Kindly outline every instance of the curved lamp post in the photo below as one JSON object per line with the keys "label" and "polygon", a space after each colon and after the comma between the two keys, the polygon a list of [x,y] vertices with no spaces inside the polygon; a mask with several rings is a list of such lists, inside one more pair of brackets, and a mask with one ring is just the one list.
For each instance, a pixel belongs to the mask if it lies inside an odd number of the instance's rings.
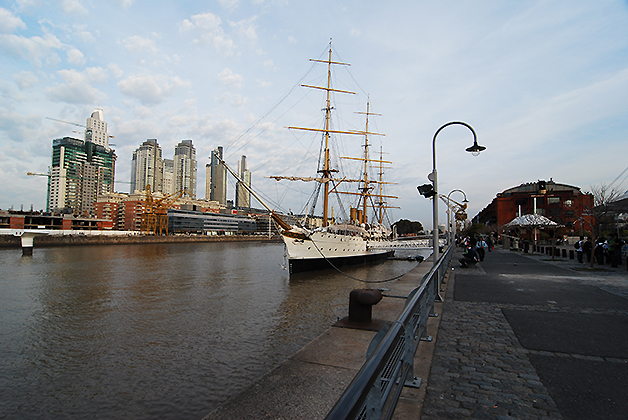
{"label": "curved lamp post", "polygon": [[455,238],[455,233],[457,226],[455,219],[453,224],[456,228],[455,227],[452,231],[451,227],[452,223],[451,218],[451,202],[453,202],[459,205],[460,204],[450,199],[450,195],[455,192],[459,192],[463,194],[464,198],[462,202],[465,206],[468,202],[466,194],[463,190],[459,189],[454,189],[447,195],[448,205],[448,228],[447,226],[449,236],[449,240],[448,244],[452,242]]}
{"label": "curved lamp post", "polygon": [[477,136],[473,128],[469,124],[458,121],[452,121],[454,122],[449,122],[440,127],[435,133],[433,139],[433,170],[428,179],[432,182],[435,195],[433,201],[433,265],[436,265],[439,258],[439,241],[438,218],[438,196],[437,181],[436,158],[436,139],[438,134],[445,128],[451,125],[462,125],[468,128],[473,134],[474,140],[474,144],[466,149],[466,151],[471,153],[475,156],[479,155],[480,152],[486,149],[486,147],[478,145],[477,140]]}

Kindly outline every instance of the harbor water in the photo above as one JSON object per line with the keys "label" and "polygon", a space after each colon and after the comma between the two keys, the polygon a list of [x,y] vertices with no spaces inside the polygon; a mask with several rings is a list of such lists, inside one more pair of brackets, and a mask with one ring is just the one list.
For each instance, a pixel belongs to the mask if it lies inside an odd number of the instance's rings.
{"label": "harbor water", "polygon": [[[6,419],[200,419],[233,395],[251,384],[347,314],[349,291],[363,287],[386,287],[386,284],[365,284],[331,270],[290,277],[284,267],[283,244],[252,242],[217,243],[162,244],[35,248],[33,257],[22,257],[19,249],[0,249],[0,320],[0,414]],[[388,261],[377,266],[348,268],[346,272],[356,278],[377,281],[406,272],[418,264],[410,261]]]}

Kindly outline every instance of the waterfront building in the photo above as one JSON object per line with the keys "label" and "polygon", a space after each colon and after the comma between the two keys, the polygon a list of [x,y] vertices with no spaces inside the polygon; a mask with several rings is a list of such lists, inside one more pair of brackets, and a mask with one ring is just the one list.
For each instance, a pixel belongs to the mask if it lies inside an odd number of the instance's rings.
{"label": "waterfront building", "polygon": [[222,146],[220,146],[211,152],[210,164],[211,166],[209,183],[210,183],[210,201],[216,201],[224,206],[227,204],[227,172],[225,167],[218,158],[223,159],[223,150]]}
{"label": "waterfront building", "polygon": [[491,203],[473,218],[473,222],[487,225],[502,226],[508,223],[518,216],[528,214],[537,214],[542,215],[557,223],[575,231],[584,230],[590,231],[594,221],[590,212],[593,208],[593,195],[589,193],[583,193],[579,187],[556,183],[551,179],[547,181],[540,181],[522,184],[497,194]]}
{"label": "waterfront building", "polygon": [[175,188],[175,159],[163,159],[163,173],[162,180],[163,190],[162,192],[166,195],[174,194],[177,190]]}
{"label": "waterfront building", "polygon": [[89,118],[88,118],[86,123],[85,140],[103,147],[108,150],[109,148],[107,128],[107,124],[104,120],[103,114],[103,110],[96,108]]}
{"label": "waterfront building", "polygon": [[207,163],[205,169],[205,198],[206,200],[210,200],[211,194],[211,164]]}
{"label": "waterfront building", "polygon": [[113,150],[92,142],[68,137],[53,140],[52,160],[47,195],[47,211],[68,211],[78,214],[94,216],[95,212],[94,204],[98,195],[113,192],[116,156]]}
{"label": "waterfront building", "polygon": [[[183,140],[175,147],[174,160],[174,192],[186,190],[186,195],[194,197],[196,193],[197,169],[196,152],[191,140]],[[167,195],[166,191],[163,192]]]}
{"label": "waterfront building", "polygon": [[[236,185],[235,208],[249,208],[251,204],[251,195],[248,189],[242,185],[239,180]],[[246,156],[242,155],[241,159],[238,163],[238,174],[241,180],[249,187],[251,186],[251,173],[248,169],[246,160]]]}
{"label": "waterfront building", "polygon": [[163,191],[163,171],[162,150],[156,139],[148,139],[133,153],[131,173],[131,194],[135,191],[141,191],[145,190],[146,186],[150,186],[151,191]]}
{"label": "waterfront building", "polygon": [[168,209],[168,224],[170,233],[196,233],[210,235],[216,235],[223,234],[230,235],[240,233],[250,234],[256,231],[256,223],[255,219],[247,215],[243,216],[228,214],[210,213],[198,211],[179,209]]}

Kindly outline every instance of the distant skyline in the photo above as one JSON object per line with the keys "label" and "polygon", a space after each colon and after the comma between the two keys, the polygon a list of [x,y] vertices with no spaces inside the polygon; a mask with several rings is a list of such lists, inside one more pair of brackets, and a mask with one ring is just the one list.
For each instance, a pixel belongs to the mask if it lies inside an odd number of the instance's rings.
{"label": "distant skyline", "polygon": [[[505,189],[541,179],[577,186],[588,192],[592,185],[609,184],[628,166],[628,0],[498,2],[457,0],[433,2],[398,1],[380,2],[229,0],[180,2],[117,0],[109,2],[17,0],[0,4],[0,208],[46,209],[46,178],[26,176],[26,172],[45,172],[51,162],[52,140],[68,136],[83,139],[81,128],[44,119],[50,117],[83,125],[95,108],[102,108],[117,156],[116,181],[130,182],[132,152],[147,139],[156,138],[164,150],[172,150],[185,138],[194,141],[199,168],[208,163],[211,151],[222,145],[227,163],[234,168],[243,154],[251,164],[251,184],[281,211],[301,212],[311,193],[312,185],[267,179],[271,175],[313,176],[319,150],[313,139],[284,127],[294,125],[319,126],[321,119],[322,95],[297,85],[323,83],[325,69],[307,60],[320,58],[332,37],[337,59],[351,64],[350,73],[339,68],[336,88],[356,91],[358,95],[338,96],[335,123],[354,129],[364,128],[356,111],[364,111],[369,97],[372,112],[383,114],[370,120],[372,131],[386,134],[370,138],[376,153],[381,145],[393,167],[385,172],[391,183],[386,193],[397,196],[391,218],[416,220],[431,228],[431,202],[418,194],[415,186],[426,183],[432,168],[432,137],[438,128],[449,121],[464,121],[473,127],[486,151],[474,158],[463,150],[472,144],[472,134],[463,127],[449,127],[438,135],[436,150],[440,193],[462,188],[469,199],[468,217],[473,217]],[[342,156],[359,156],[361,140],[347,139],[338,151]],[[621,192],[628,189],[625,175],[614,184]],[[229,179],[228,198],[234,199],[235,180]],[[205,171],[198,170],[198,186],[205,185]],[[127,192],[129,184],[117,183],[116,191]],[[441,220],[445,220],[445,206],[440,204]],[[335,162],[352,171],[348,162]]]}

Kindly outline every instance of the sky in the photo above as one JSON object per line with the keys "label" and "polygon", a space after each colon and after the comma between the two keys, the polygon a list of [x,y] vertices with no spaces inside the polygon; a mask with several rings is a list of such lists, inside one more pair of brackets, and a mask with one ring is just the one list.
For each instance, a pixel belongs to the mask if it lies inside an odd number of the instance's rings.
{"label": "sky", "polygon": [[[309,183],[271,180],[268,175],[315,176],[321,137],[286,126],[322,127],[325,92],[300,86],[326,84],[326,66],[309,59],[324,59],[331,40],[333,59],[350,65],[333,65],[333,88],[355,92],[333,94],[333,127],[342,130],[364,130],[367,101],[374,116],[369,116],[369,131],[385,135],[370,135],[371,157],[385,159],[386,195],[399,197],[390,200],[389,220],[410,219],[431,227],[432,203],[416,192],[432,170],[433,138],[440,126],[456,120],[469,124],[486,150],[476,157],[464,151],[473,143],[472,131],[461,125],[448,126],[437,135],[435,150],[439,193],[463,189],[469,202],[467,213],[472,218],[492,201],[497,193],[520,184],[550,179],[589,191],[593,185],[610,184],[628,164],[628,0],[490,1],[484,0],[402,1],[348,1],[232,0],[171,2],[130,0],[0,0],[0,209],[46,209],[46,177],[26,176],[27,172],[45,173],[51,164],[52,140],[66,136],[82,138],[79,127],[45,118],[83,124],[95,108],[102,108],[116,155],[116,191],[128,192],[132,154],[145,139],[157,138],[165,158],[172,158],[176,143],[191,138],[198,154],[197,197],[204,198],[205,170],[211,151],[223,145],[227,163],[236,168],[239,157],[246,154],[254,187],[274,209],[303,212],[314,187]],[[332,151],[348,157],[360,157],[363,136],[344,136],[334,140]],[[360,175],[358,161],[344,159],[332,161],[349,178]],[[628,190],[626,177],[614,183],[621,190]],[[439,219],[445,220],[445,207],[441,202]],[[450,196],[460,202],[464,197],[457,191]],[[229,182],[229,199],[233,199],[234,183]]]}

